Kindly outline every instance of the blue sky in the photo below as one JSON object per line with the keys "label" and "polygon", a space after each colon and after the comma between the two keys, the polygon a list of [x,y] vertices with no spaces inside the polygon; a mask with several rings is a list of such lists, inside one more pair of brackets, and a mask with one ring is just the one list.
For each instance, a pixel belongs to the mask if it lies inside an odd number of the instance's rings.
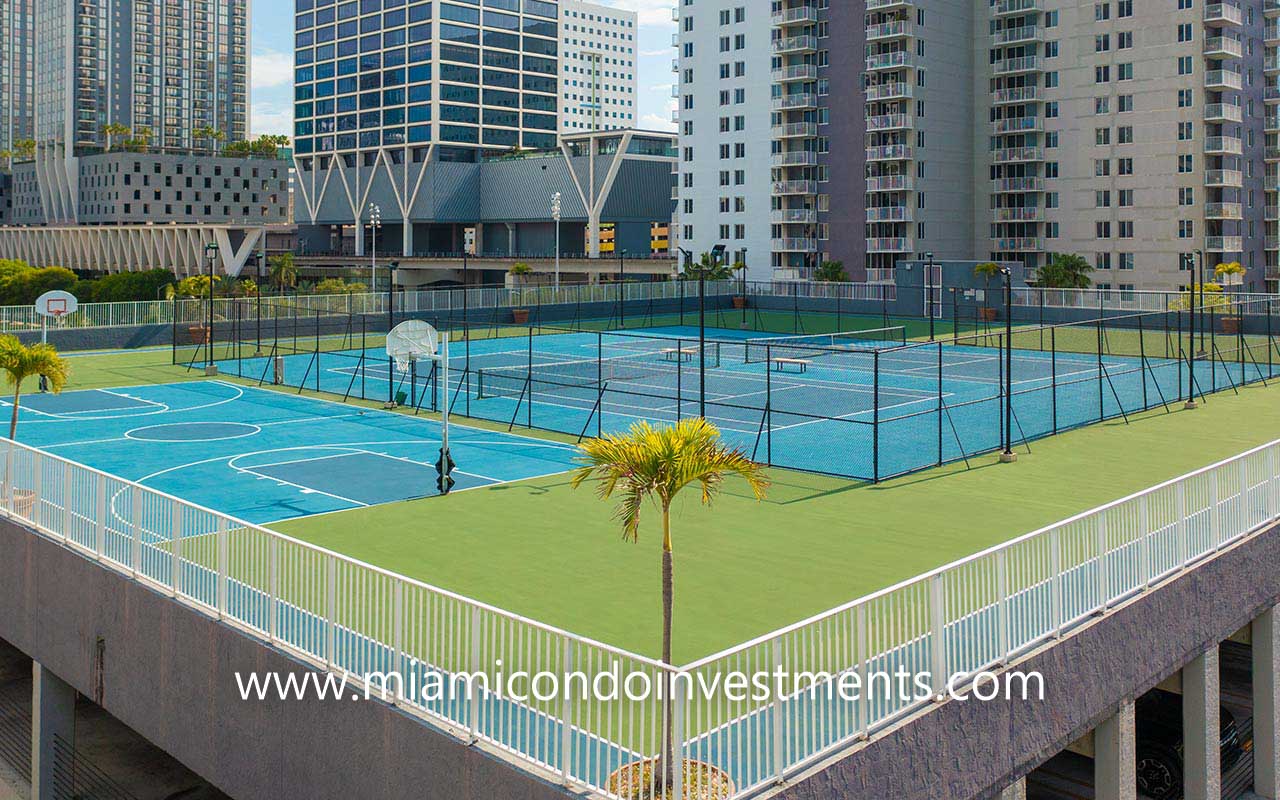
{"label": "blue sky", "polygon": [[[267,133],[291,134],[292,86],[292,0],[253,3],[252,55],[253,59],[252,130],[255,135]],[[669,43],[676,26],[671,20],[671,10],[678,0],[595,0],[603,4],[638,12],[640,22],[638,83],[640,127],[659,130],[673,130],[669,114],[674,105],[670,92],[675,75],[669,69],[674,52]]]}

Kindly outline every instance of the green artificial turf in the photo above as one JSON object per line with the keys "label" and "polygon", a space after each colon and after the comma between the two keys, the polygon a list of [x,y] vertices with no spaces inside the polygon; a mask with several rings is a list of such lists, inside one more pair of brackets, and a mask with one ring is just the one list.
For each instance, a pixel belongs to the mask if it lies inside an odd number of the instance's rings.
{"label": "green artificial turf", "polygon": [[[1199,411],[1151,412],[1124,422],[1104,423],[1038,442],[1016,465],[998,465],[993,458],[940,468],[877,486],[851,484],[837,479],[775,470],[768,501],[757,504],[732,480],[713,509],[701,508],[694,490],[676,502],[674,522],[676,588],[675,659],[678,664],[723,649],[1069,516],[1280,437],[1280,388],[1255,387],[1213,396]],[[647,507],[639,544],[623,543],[609,506],[585,489],[574,491],[565,475],[457,493],[449,497],[393,504],[276,524],[278,530],[424,581],[593,638],[651,656],[658,654],[660,623],[658,517]]]}

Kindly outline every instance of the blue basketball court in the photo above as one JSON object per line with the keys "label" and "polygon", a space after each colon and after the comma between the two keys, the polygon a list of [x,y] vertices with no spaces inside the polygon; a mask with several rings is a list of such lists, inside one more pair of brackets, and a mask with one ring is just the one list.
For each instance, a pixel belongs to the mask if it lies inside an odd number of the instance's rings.
{"label": "blue basketball court", "polygon": [[[368,409],[216,380],[26,396],[21,399],[18,441],[247,521],[261,523],[435,495],[441,424],[425,418]],[[563,472],[571,468],[575,450],[569,445],[453,424],[449,432],[458,491]]]}

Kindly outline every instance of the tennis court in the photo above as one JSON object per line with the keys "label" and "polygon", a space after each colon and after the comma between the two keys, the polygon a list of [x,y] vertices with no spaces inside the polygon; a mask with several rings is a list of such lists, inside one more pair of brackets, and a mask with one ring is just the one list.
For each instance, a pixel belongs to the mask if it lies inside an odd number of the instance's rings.
{"label": "tennis court", "polygon": [[[368,409],[221,381],[194,382],[25,396],[20,404],[19,441],[229,515],[259,523],[362,507],[436,494],[436,464],[440,447],[441,424],[428,419]],[[563,472],[572,466],[573,448],[553,442],[453,424],[449,445],[455,462],[456,491]]]}
{"label": "tennis court", "polygon": [[[522,427],[585,436],[621,431],[640,419],[664,422],[701,414],[720,427],[728,441],[770,465],[858,478],[886,478],[999,448],[1005,411],[1005,371],[1011,370],[1014,441],[1021,443],[1082,425],[1178,402],[1184,390],[1187,366],[1178,355],[1179,342],[1138,333],[1141,350],[1123,332],[1095,342],[1093,329],[1084,332],[1096,352],[1065,346],[1066,331],[1049,347],[1043,331],[1016,337],[1010,366],[1006,367],[999,335],[912,344],[901,327],[795,337],[724,328],[708,329],[704,349],[693,326],[670,326],[621,331],[579,331],[541,326],[518,330],[518,334],[453,343],[448,394],[452,413]],[[318,340],[314,351],[222,360],[219,368],[264,383],[275,382],[339,396],[394,400],[423,409],[439,410],[439,374],[398,371],[381,349],[325,349]],[[1212,359],[1198,368],[1197,390],[1223,389],[1271,374],[1268,365],[1221,363]]]}

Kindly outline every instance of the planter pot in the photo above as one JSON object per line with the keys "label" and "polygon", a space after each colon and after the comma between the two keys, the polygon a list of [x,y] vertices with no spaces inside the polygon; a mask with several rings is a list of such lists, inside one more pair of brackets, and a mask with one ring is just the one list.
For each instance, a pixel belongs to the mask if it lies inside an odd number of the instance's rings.
{"label": "planter pot", "polygon": [[12,505],[14,513],[26,519],[32,519],[36,500],[36,495],[34,491],[22,489],[15,489],[12,493]]}
{"label": "planter pot", "polygon": [[734,309],[739,310],[745,309],[747,306],[747,298],[744,296],[734,296],[732,299]]}
{"label": "planter pot", "polygon": [[998,314],[997,309],[988,307],[979,308],[979,317],[981,321],[991,322],[998,319]]}
{"label": "planter pot", "polygon": [[726,800],[734,795],[736,788],[726,772],[707,763],[691,760],[683,761],[682,796],[678,797],[668,788],[654,787],[654,771],[659,768],[657,758],[627,764],[610,775],[606,783],[606,790],[615,796],[628,800]]}
{"label": "planter pot", "polygon": [[518,325],[524,325],[528,323],[529,315],[529,309],[513,309],[512,312],[513,318],[513,322]]}
{"label": "planter pot", "polygon": [[188,327],[188,332],[191,338],[192,344],[208,344],[210,337],[210,329],[206,326],[194,325]]}
{"label": "planter pot", "polygon": [[1237,316],[1221,317],[1222,329],[1223,333],[1228,334],[1236,334],[1240,333],[1241,327],[1241,318]]}

